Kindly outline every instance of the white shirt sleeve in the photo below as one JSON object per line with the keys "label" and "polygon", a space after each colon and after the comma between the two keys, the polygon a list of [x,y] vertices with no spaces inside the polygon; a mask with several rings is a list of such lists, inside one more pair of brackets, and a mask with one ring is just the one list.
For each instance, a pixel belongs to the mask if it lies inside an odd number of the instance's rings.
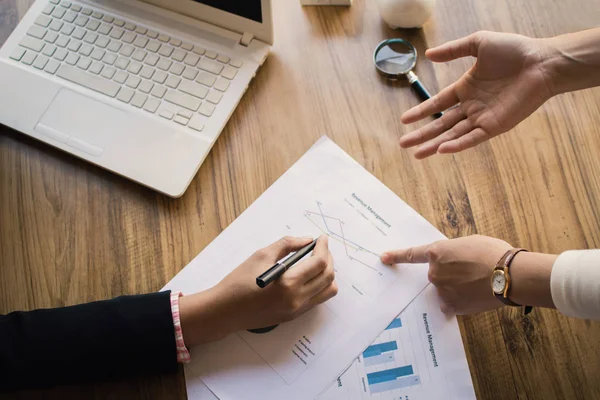
{"label": "white shirt sleeve", "polygon": [[600,250],[580,250],[563,252],[555,261],[551,274],[551,292],[554,304],[559,311],[565,315],[585,319],[600,319]]}

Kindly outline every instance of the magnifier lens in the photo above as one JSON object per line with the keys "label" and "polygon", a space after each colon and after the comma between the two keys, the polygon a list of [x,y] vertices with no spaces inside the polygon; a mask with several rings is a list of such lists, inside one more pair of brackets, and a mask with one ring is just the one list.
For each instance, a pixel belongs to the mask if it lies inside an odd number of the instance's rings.
{"label": "magnifier lens", "polygon": [[416,62],[416,51],[413,46],[404,41],[394,40],[381,45],[375,55],[375,63],[378,68],[387,74],[392,75],[399,75],[408,73],[414,66]]}

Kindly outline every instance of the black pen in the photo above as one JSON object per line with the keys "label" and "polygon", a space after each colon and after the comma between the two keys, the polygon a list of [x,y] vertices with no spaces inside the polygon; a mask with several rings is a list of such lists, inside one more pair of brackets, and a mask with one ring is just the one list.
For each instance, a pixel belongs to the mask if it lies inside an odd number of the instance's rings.
{"label": "black pen", "polygon": [[313,250],[318,239],[314,239],[313,241],[299,250],[282,261],[278,262],[258,277],[256,279],[256,283],[260,288],[264,288],[273,281],[281,276],[287,270]]}

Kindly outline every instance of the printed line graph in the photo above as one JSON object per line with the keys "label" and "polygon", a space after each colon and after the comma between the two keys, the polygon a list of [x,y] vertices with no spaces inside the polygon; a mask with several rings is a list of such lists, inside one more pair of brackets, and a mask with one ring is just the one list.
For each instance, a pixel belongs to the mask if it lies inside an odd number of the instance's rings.
{"label": "printed line graph", "polygon": [[[352,261],[355,261],[375,272],[380,275],[382,275],[379,270],[363,260],[362,260],[351,254],[353,251],[359,254],[363,254],[369,257],[375,257],[375,261],[380,259],[378,254],[351,240],[347,236],[344,230],[344,221],[333,216],[325,214],[323,211],[323,204],[318,201],[316,203],[318,211],[305,210],[304,216],[323,233],[327,235],[331,238],[343,244],[344,246],[346,256]],[[337,228],[340,230],[336,232]]]}

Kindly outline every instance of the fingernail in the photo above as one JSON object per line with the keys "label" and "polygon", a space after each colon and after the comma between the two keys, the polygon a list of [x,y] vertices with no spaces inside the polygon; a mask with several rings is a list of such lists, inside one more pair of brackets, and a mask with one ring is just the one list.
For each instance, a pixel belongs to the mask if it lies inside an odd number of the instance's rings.
{"label": "fingernail", "polygon": [[383,263],[390,263],[391,259],[390,258],[390,254],[388,253],[384,253],[381,255],[381,259]]}

